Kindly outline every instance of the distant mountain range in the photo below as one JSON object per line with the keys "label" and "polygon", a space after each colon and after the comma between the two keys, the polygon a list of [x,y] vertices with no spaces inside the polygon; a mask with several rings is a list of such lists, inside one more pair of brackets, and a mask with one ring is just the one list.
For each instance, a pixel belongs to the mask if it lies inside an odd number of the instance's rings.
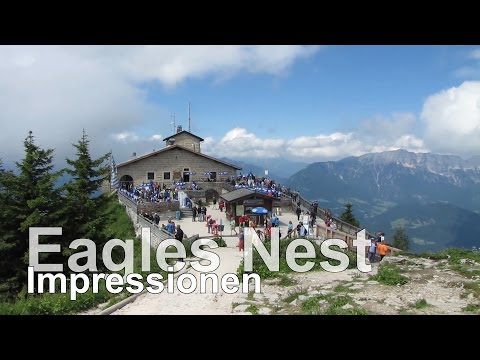
{"label": "distant mountain range", "polygon": [[346,202],[352,202],[354,206],[354,213],[363,225],[372,231],[383,230],[389,233],[392,223],[401,223],[402,219],[409,235],[415,238],[415,251],[439,249],[449,246],[468,247],[480,245],[480,225],[476,226],[475,222],[480,223],[480,216],[475,212],[480,212],[480,155],[465,160],[457,156],[425,153],[414,153],[404,150],[386,152],[368,154],[358,157],[349,157],[338,161],[320,162],[314,163],[297,172],[287,179],[286,184],[299,190],[302,196],[311,200],[318,200],[321,207],[330,208],[334,214],[339,214]]}

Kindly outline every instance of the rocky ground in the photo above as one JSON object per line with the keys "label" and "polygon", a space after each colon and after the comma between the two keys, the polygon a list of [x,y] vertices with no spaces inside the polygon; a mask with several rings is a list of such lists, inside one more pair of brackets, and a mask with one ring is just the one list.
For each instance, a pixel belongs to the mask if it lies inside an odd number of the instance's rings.
{"label": "rocky ground", "polygon": [[290,274],[280,279],[263,280],[262,294],[246,294],[232,305],[232,312],[239,314],[251,313],[256,314],[365,314],[480,314],[480,276],[463,276],[464,272],[480,270],[480,264],[465,259],[461,272],[452,269],[447,260],[438,260],[401,256],[385,257],[382,266],[395,267],[406,280],[404,285],[387,285],[374,279],[379,267],[375,263],[372,273],[364,274],[355,269],[350,269],[340,273],[312,272],[301,274]]}

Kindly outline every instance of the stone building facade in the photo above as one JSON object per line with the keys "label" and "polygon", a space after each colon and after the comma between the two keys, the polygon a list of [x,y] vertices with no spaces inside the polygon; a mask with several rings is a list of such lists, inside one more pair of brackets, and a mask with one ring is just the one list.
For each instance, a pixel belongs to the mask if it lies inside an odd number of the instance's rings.
{"label": "stone building facade", "polygon": [[201,149],[200,144],[205,140],[187,131],[182,130],[181,126],[177,130],[177,133],[164,139],[167,147],[171,145],[179,145],[185,148],[192,150],[196,152],[201,153]]}
{"label": "stone building facade", "polygon": [[136,157],[117,165],[117,175],[121,186],[127,184],[132,183],[135,185],[152,181],[161,184],[165,184],[167,187],[177,182],[208,181],[223,181],[231,176],[235,176],[240,167],[201,153],[200,144],[203,139],[186,131],[179,129],[176,134],[164,139],[166,143],[165,148],[152,152],[148,154]]}

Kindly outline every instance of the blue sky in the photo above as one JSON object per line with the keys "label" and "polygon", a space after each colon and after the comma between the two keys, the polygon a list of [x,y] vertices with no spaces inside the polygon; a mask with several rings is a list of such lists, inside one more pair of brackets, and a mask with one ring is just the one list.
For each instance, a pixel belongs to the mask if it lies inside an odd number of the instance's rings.
{"label": "blue sky", "polygon": [[203,150],[213,155],[242,159],[254,157],[265,159],[284,158],[305,162],[333,160],[352,155],[403,148],[414,151],[460,154],[465,157],[480,153],[480,46],[418,46],[70,46],[1,46],[0,54],[0,120],[2,125],[0,155],[7,163],[20,157],[22,141],[31,128],[42,146],[55,148],[59,159],[72,155],[71,143],[77,140],[83,127],[90,136],[95,154],[112,149],[118,161],[127,159],[132,152],[144,153],[164,146],[160,139],[172,133],[172,114],[176,115],[176,123],[187,128],[188,101],[192,107],[192,132],[206,139]]}

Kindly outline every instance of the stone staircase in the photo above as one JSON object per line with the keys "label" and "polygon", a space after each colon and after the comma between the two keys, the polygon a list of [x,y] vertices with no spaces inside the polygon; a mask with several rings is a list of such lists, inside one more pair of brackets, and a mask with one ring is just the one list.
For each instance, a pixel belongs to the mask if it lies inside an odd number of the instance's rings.
{"label": "stone staircase", "polygon": [[181,215],[182,219],[185,218],[192,218],[193,216],[192,210],[189,208],[181,208],[180,211],[181,211]]}

